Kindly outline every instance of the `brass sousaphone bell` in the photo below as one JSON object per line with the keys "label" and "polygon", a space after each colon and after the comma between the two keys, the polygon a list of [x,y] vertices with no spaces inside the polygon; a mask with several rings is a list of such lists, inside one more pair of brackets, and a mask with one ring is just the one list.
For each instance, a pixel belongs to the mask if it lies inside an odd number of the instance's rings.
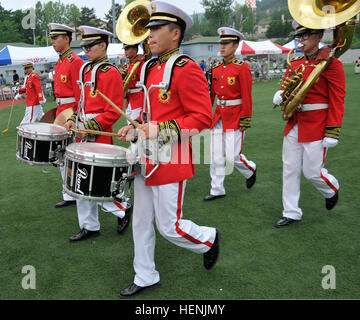
{"label": "brass sousaphone bell", "polygon": [[[136,0],[127,5],[121,13],[118,19],[116,27],[116,33],[119,40],[123,43],[129,45],[135,45],[146,41],[149,36],[150,30],[145,28],[148,23],[150,19],[150,14],[148,10],[148,6],[151,1],[145,0]],[[140,65],[140,61],[137,61],[131,71],[124,80],[124,93],[126,94],[129,84],[134,74]],[[146,52],[146,48],[144,48],[144,53],[145,59],[148,54]]]}
{"label": "brass sousaphone bell", "polygon": [[360,0],[288,0],[288,7],[291,14],[296,22],[305,27],[311,29],[326,29],[333,28],[333,41],[332,45],[321,48],[318,56],[322,56],[322,60],[318,63],[309,76],[306,81],[302,78],[303,74],[292,69],[290,63],[290,57],[288,57],[288,63],[293,72],[293,76],[285,78],[282,87],[284,89],[283,96],[283,101],[280,106],[283,111],[283,116],[284,120],[289,119],[302,101],[312,86],[317,80],[326,68],[333,57],[339,57],[350,47],[355,29],[355,17],[360,11]]}

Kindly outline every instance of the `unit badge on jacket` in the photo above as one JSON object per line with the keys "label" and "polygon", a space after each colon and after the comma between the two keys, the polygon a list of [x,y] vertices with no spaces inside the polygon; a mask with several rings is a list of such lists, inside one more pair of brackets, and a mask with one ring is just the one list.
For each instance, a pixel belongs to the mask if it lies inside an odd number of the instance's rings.
{"label": "unit badge on jacket", "polygon": [[92,98],[96,98],[97,96],[97,92],[95,92],[91,90],[90,91],[90,97]]}
{"label": "unit badge on jacket", "polygon": [[62,83],[66,83],[67,81],[67,76],[65,75],[61,75],[61,81]]}
{"label": "unit badge on jacket", "polygon": [[169,102],[171,95],[171,91],[163,92],[165,91],[159,90],[159,101],[162,103],[169,103]]}
{"label": "unit badge on jacket", "polygon": [[235,83],[235,77],[228,77],[227,81],[229,85],[234,85]]}

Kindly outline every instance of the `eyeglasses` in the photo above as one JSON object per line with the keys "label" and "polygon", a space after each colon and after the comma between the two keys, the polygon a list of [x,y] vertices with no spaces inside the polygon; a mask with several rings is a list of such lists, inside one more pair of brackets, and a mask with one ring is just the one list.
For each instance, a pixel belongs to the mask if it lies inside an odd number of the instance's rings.
{"label": "eyeglasses", "polygon": [[94,42],[94,43],[87,45],[81,46],[82,50],[87,52],[91,50],[91,48],[100,43],[98,42]]}
{"label": "eyeglasses", "polygon": [[319,32],[311,32],[307,33],[304,33],[300,35],[295,36],[294,39],[297,41],[301,40],[300,39],[304,40],[308,40],[310,36],[315,34],[319,34]]}

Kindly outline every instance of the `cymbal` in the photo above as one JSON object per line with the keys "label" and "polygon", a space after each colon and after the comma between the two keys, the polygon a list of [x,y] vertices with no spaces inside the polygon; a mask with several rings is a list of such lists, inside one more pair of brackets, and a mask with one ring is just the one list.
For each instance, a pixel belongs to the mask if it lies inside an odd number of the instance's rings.
{"label": "cymbal", "polygon": [[57,125],[64,126],[67,121],[71,116],[74,112],[74,109],[72,108],[68,108],[61,112],[56,118],[53,123]]}
{"label": "cymbal", "polygon": [[40,120],[40,122],[47,123],[53,123],[56,117],[56,112],[57,108],[56,107],[46,112]]}

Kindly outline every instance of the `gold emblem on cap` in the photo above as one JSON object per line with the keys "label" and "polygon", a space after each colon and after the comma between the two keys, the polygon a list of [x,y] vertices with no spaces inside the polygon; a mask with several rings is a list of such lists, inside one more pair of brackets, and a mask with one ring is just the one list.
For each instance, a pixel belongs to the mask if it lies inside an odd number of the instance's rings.
{"label": "gold emblem on cap", "polygon": [[225,30],[223,28],[221,31],[221,35],[225,35]]}
{"label": "gold emblem on cap", "polygon": [[82,36],[84,36],[85,32],[84,29],[81,29],[80,31]]}
{"label": "gold emblem on cap", "polygon": [[151,7],[152,12],[156,12],[156,5],[157,4],[153,3],[152,2]]}

